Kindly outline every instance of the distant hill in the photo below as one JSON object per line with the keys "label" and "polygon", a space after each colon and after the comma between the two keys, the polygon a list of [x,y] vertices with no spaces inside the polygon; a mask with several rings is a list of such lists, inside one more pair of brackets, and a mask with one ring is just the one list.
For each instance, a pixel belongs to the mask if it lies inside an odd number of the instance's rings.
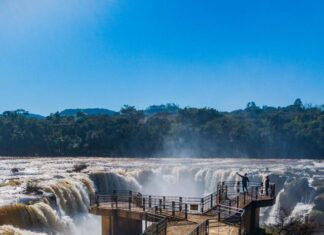
{"label": "distant hill", "polygon": [[112,116],[118,113],[118,112],[113,111],[108,109],[98,108],[87,108],[85,109],[66,109],[60,112],[60,115],[63,116],[74,116],[81,112],[86,114],[89,115],[93,115],[91,116],[98,115],[105,115]]}
{"label": "distant hill", "polygon": [[41,115],[38,114],[28,113],[24,115],[28,118],[35,119],[44,119],[45,117]]}
{"label": "distant hill", "polygon": [[23,109],[16,109],[18,110],[9,111],[5,111],[1,114],[0,115],[1,116],[16,116],[20,115],[30,119],[44,119],[45,117],[41,115],[38,114],[30,113],[27,111]]}

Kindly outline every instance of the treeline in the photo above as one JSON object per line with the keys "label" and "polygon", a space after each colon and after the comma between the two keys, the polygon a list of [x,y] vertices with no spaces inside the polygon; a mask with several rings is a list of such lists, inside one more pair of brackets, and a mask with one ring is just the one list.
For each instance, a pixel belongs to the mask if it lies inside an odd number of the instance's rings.
{"label": "treeline", "polygon": [[[250,102],[245,109],[231,112],[219,112],[215,109],[205,108],[186,108],[170,107],[172,111],[158,112],[148,115],[142,110],[137,110],[133,107],[125,106],[116,115],[87,115],[81,112],[73,116],[61,116],[58,112],[42,119],[31,118],[22,110],[4,112],[0,117],[0,155],[5,156],[100,156],[123,157],[160,157],[175,156],[202,157],[236,157],[283,158],[287,157],[306,158],[324,158],[324,110],[319,107],[305,107],[298,98],[293,105],[277,108],[264,106],[259,108],[254,102]],[[154,110],[159,109],[155,105]]]}

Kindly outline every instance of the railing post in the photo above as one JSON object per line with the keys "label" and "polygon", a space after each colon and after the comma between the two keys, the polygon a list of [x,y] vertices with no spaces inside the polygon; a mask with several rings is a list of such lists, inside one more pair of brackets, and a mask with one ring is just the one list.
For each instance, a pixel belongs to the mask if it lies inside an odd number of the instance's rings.
{"label": "railing post", "polygon": [[221,215],[220,210],[220,206],[218,206],[218,222],[220,222]]}
{"label": "railing post", "polygon": [[256,194],[255,197],[257,201],[258,198],[258,187],[256,187]]}
{"label": "railing post", "polygon": [[237,184],[237,193],[241,192],[240,191],[240,181],[238,181]]}
{"label": "railing post", "polygon": [[222,198],[221,189],[220,191],[219,189],[218,196],[219,202],[218,202],[220,205]]}
{"label": "railing post", "polygon": [[263,182],[261,182],[260,189],[260,194],[263,195],[264,193],[264,189]]}
{"label": "railing post", "polygon": [[163,197],[163,207],[164,211],[166,207],[165,205],[166,201],[166,197],[164,195]]}
{"label": "railing post", "polygon": [[186,202],[185,207],[185,218],[187,221],[188,215],[188,206]]}
{"label": "railing post", "polygon": [[143,196],[143,211],[145,211],[145,198]]}
{"label": "railing post", "polygon": [[145,231],[147,228],[147,213],[145,213]]}
{"label": "railing post", "polygon": [[211,194],[210,197],[210,206],[212,210],[213,207],[213,194]]}
{"label": "railing post", "polygon": [[231,200],[229,200],[229,215],[231,215]]}
{"label": "railing post", "polygon": [[114,200],[115,202],[115,206],[117,209],[118,205],[118,200],[116,190],[113,190]]}
{"label": "railing post", "polygon": [[225,189],[225,199],[229,198],[228,197],[227,195],[228,193],[228,186],[226,184]]}
{"label": "railing post", "polygon": [[239,194],[237,197],[237,208],[239,208]]}
{"label": "railing post", "polygon": [[95,196],[95,200],[97,207],[99,207],[99,203],[100,197],[96,192]]}
{"label": "railing post", "polygon": [[129,210],[131,210],[131,204],[132,200],[131,196],[129,196]]}
{"label": "railing post", "polygon": [[155,206],[155,214],[157,214],[158,210],[158,206]]}
{"label": "railing post", "polygon": [[149,197],[149,208],[151,208],[152,204],[152,199],[150,195]]}
{"label": "railing post", "polygon": [[244,205],[242,206],[245,206],[246,202],[246,192],[243,193],[244,197],[244,201],[243,199]]}
{"label": "railing post", "polygon": [[159,205],[160,215],[162,212],[162,199],[159,199]]}
{"label": "railing post", "polygon": [[176,202],[172,201],[172,215],[174,218],[175,214],[175,203]]}
{"label": "railing post", "polygon": [[204,198],[201,198],[201,213],[205,212],[204,211]]}
{"label": "railing post", "polygon": [[209,220],[206,220],[206,224],[205,235],[208,235],[209,233]]}
{"label": "railing post", "polygon": [[181,213],[182,209],[182,197],[179,197],[179,210]]}

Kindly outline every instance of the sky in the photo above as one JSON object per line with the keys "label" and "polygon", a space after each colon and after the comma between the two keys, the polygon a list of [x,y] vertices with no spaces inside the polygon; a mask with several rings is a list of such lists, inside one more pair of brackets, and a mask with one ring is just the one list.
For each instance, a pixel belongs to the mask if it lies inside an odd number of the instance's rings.
{"label": "sky", "polygon": [[304,103],[324,105],[324,1],[272,0],[227,1],[209,0],[194,1],[190,0],[135,0],[0,0],[0,112],[22,108],[31,112],[45,115],[67,108],[76,108],[99,107],[118,110],[125,104],[134,106],[141,109],[153,104],[175,103],[181,106],[210,107],[222,111],[227,111],[244,108],[249,101],[255,101],[257,105],[284,106],[293,103],[296,98],[301,98]]}

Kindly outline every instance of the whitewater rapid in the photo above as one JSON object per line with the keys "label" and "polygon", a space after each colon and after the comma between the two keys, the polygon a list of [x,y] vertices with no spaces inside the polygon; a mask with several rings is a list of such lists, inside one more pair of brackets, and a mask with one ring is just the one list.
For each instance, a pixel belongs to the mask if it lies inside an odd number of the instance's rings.
{"label": "whitewater rapid", "polygon": [[[284,160],[270,159],[266,160],[254,159],[234,159],[230,158],[222,159],[176,158],[153,159],[133,158],[20,158],[1,157],[0,162],[0,224],[6,224],[6,226],[0,226],[0,232],[5,231],[16,230],[16,234],[25,234],[40,233],[66,235],[101,234],[100,218],[88,213],[90,195],[96,191],[103,193],[116,189],[123,189],[140,191],[146,194],[161,195],[202,196],[215,191],[217,182],[228,180],[239,180],[235,172],[248,173],[250,180],[262,181],[265,175],[270,175],[270,180],[276,183],[276,189],[279,193],[274,207],[261,210],[261,221],[265,223],[273,223],[278,213],[280,205],[293,195],[301,193],[288,203],[289,217],[296,216],[312,209],[316,188],[312,183],[324,179],[324,162],[309,160]],[[86,169],[79,172],[73,171],[75,165],[87,165]],[[24,216],[29,218],[23,221],[18,219],[14,220],[7,218]],[[36,189],[37,193],[27,194],[26,188]]]}

